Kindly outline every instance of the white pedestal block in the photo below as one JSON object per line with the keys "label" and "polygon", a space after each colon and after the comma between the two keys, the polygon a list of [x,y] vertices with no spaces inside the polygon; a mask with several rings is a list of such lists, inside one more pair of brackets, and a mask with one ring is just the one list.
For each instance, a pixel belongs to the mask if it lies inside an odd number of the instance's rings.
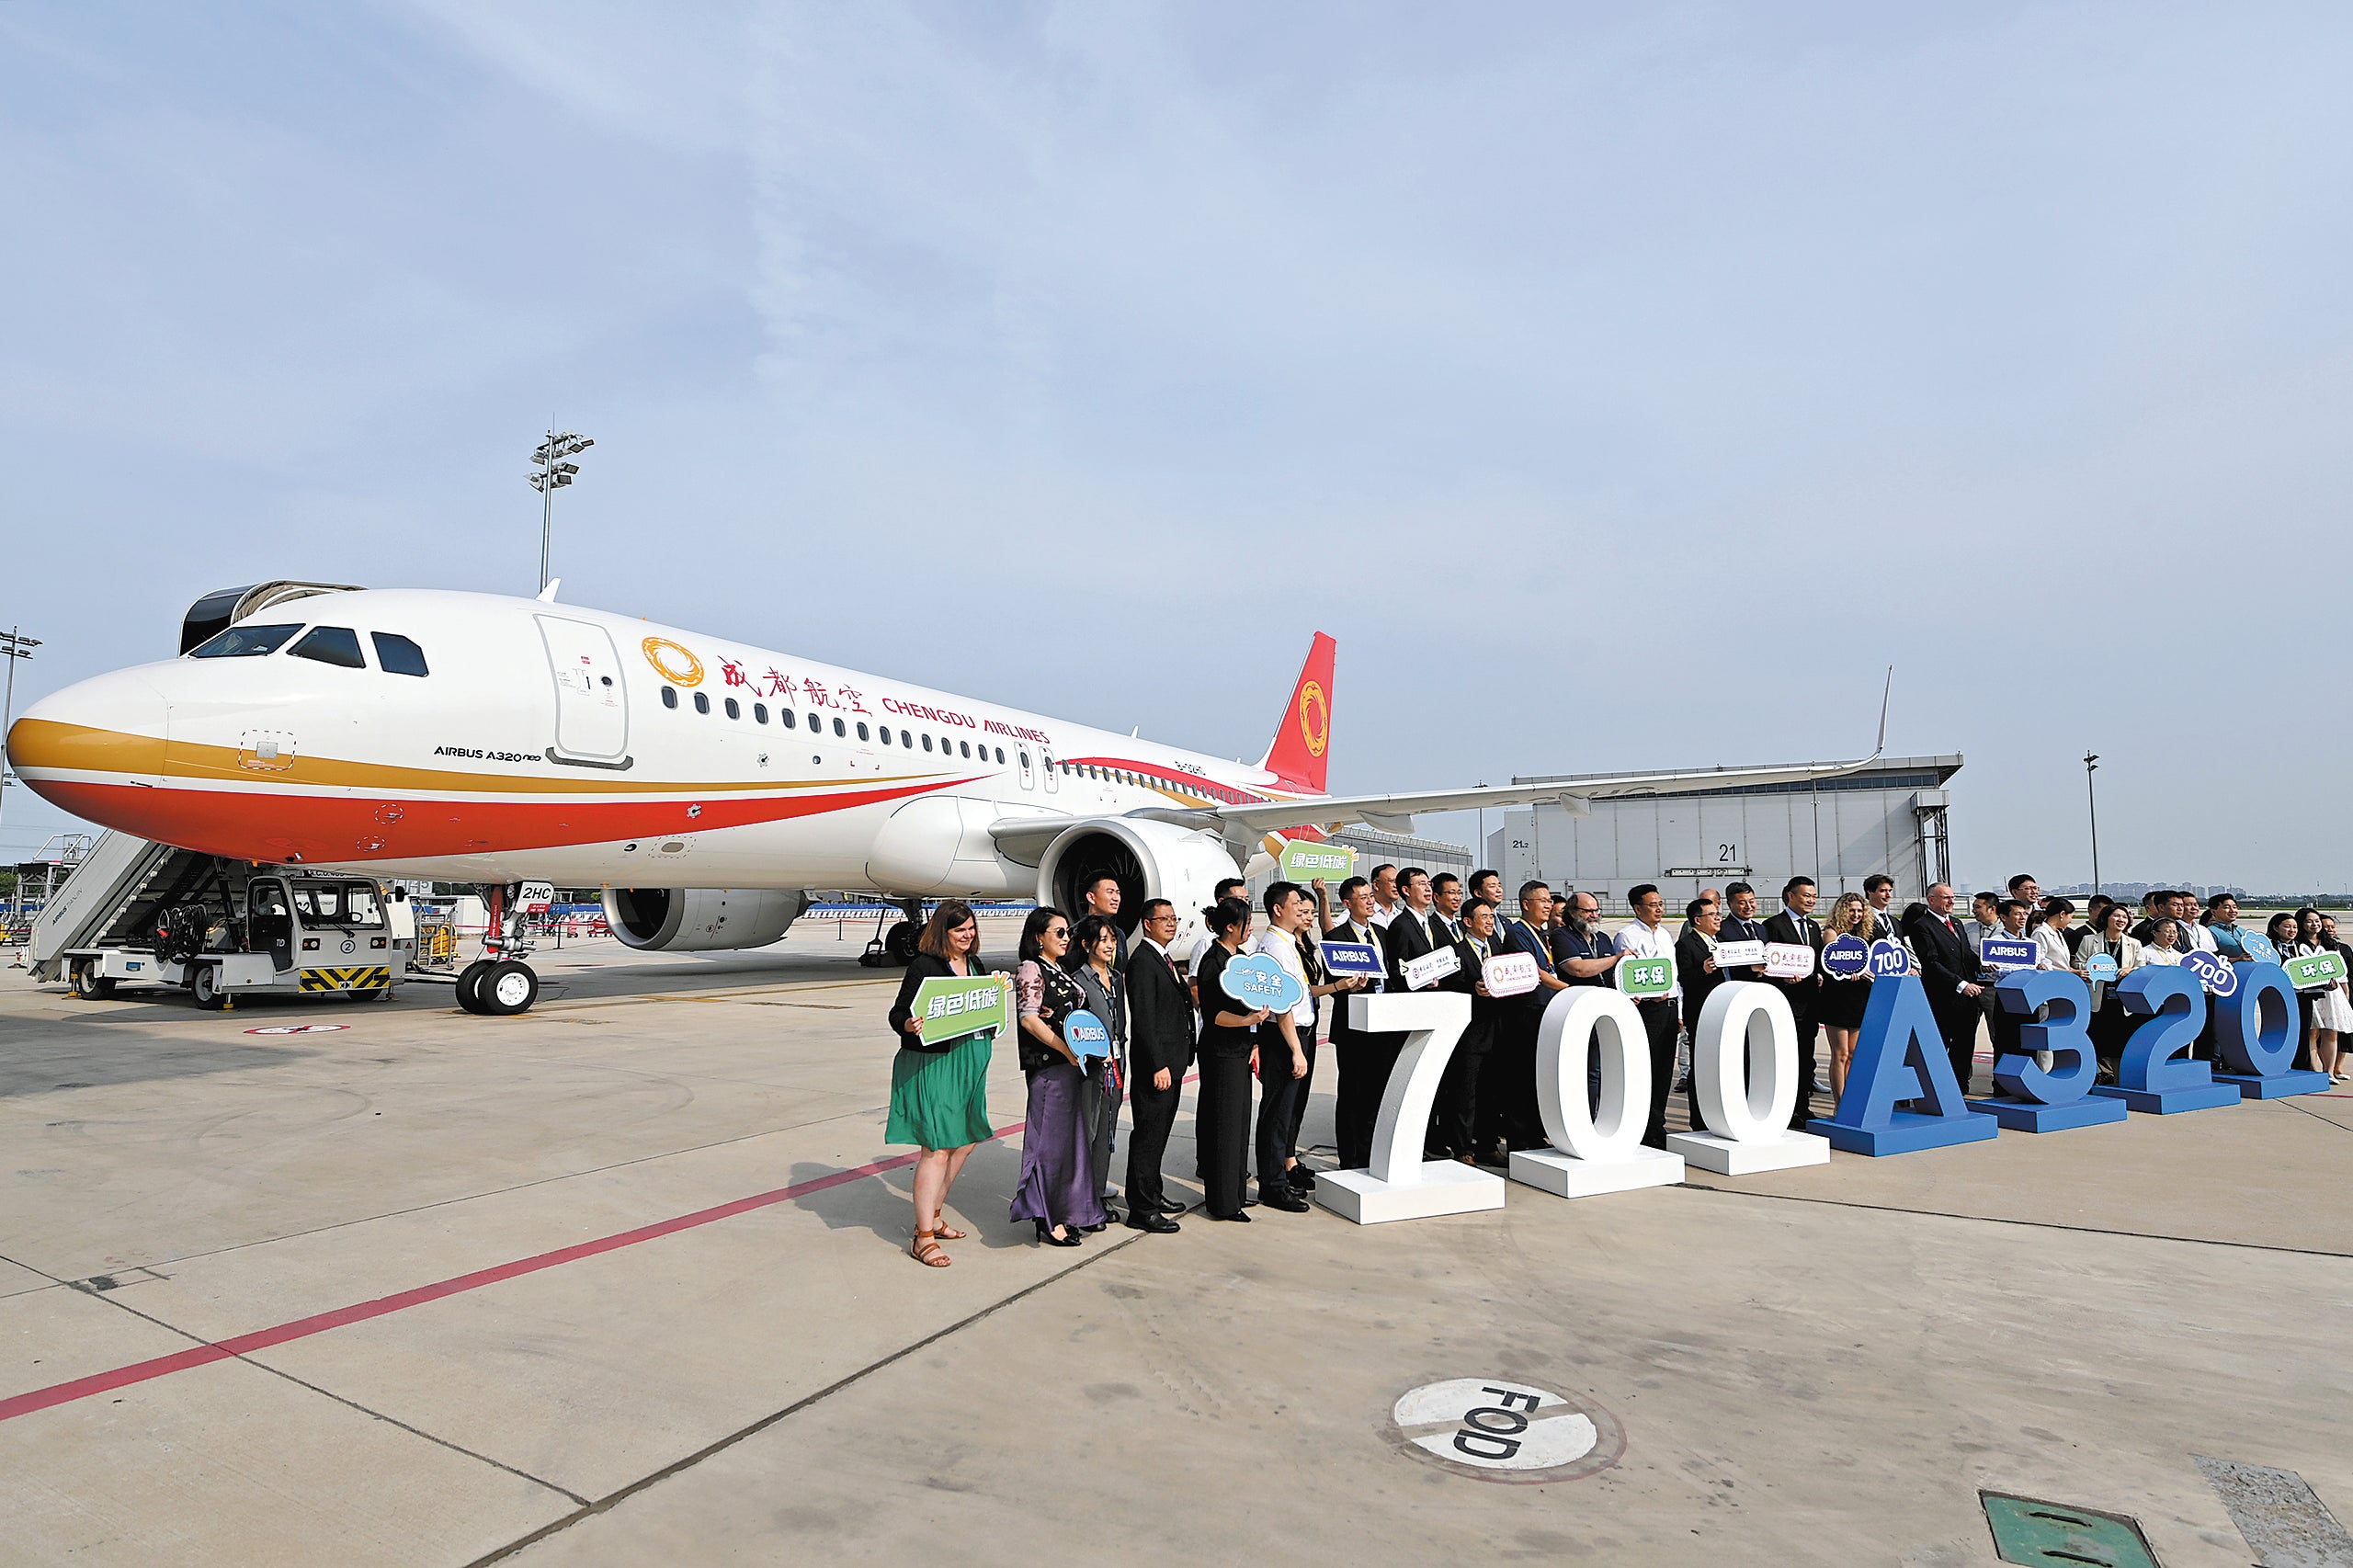
{"label": "white pedestal block", "polygon": [[1745,1175],[1830,1163],[1832,1144],[1826,1138],[1810,1133],[1787,1131],[1775,1138],[1738,1142],[1710,1132],[1668,1133],[1666,1141],[1670,1151],[1705,1170],[1722,1175]]}
{"label": "white pedestal block", "polygon": [[1416,1181],[1386,1183],[1364,1168],[1318,1173],[1313,1197],[1317,1203],[1361,1225],[1504,1208],[1506,1185],[1500,1176],[1450,1160],[1423,1163]]}
{"label": "white pedestal block", "polygon": [[1685,1179],[1685,1160],[1680,1154],[1637,1146],[1621,1158],[1606,1161],[1583,1160],[1555,1148],[1512,1152],[1508,1166],[1511,1179],[1570,1199],[1677,1183]]}

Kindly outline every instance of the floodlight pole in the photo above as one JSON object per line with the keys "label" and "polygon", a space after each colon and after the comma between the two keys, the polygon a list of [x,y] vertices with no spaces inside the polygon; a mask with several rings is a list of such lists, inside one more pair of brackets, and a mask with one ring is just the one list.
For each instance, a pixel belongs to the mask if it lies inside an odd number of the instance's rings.
{"label": "floodlight pole", "polygon": [[[13,680],[17,661],[32,657],[31,650],[40,645],[40,641],[23,635],[20,627],[13,626],[8,632],[0,633],[0,653],[7,659],[5,699],[0,699],[0,746],[5,746],[6,734],[13,722]],[[15,781],[7,767],[5,752],[0,752],[0,812],[5,812],[6,790]]]}
{"label": "floodlight pole", "polygon": [[529,483],[543,495],[542,540],[537,591],[544,592],[551,579],[551,553],[552,491],[572,484],[578,466],[564,460],[594,445],[593,439],[568,431],[558,433],[551,421],[547,437],[532,454],[534,469],[528,476]]}
{"label": "floodlight pole", "polygon": [[2097,754],[2087,751],[2084,758],[2086,773],[2087,804],[2089,815],[2092,864],[2096,895],[2103,891],[2099,873],[2097,848],[2096,795],[2092,776],[2096,771],[2098,760]]}

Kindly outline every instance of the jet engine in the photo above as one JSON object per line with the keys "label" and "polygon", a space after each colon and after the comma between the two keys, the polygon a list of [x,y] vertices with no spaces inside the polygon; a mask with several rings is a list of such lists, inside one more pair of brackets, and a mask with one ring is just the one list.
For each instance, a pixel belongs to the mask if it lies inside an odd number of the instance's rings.
{"label": "jet engine", "polygon": [[1146,818],[1112,817],[1078,822],[1064,828],[1043,851],[1038,872],[1039,897],[1075,915],[1085,910],[1084,890],[1104,873],[1117,878],[1122,892],[1120,924],[1131,932],[1141,919],[1143,904],[1151,898],[1168,898],[1175,905],[1184,935],[1199,930],[1200,914],[1219,880],[1241,874],[1218,834]]}
{"label": "jet engine", "polygon": [[806,891],[643,888],[607,888],[603,901],[609,929],[627,946],[637,949],[687,952],[761,948],[779,940],[811,903]]}

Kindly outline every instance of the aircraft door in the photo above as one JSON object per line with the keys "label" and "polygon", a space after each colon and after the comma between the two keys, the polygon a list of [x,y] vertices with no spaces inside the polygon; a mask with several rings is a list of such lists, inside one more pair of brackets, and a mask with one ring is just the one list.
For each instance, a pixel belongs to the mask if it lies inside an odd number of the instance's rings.
{"label": "aircraft door", "polygon": [[1054,759],[1049,755],[1041,755],[1041,763],[1045,788],[1048,792],[1058,792],[1058,781],[1059,774]]}
{"label": "aircraft door", "polygon": [[603,627],[570,619],[541,615],[537,617],[555,687],[556,707],[555,743],[551,754],[553,759],[591,766],[625,767],[628,729],[626,688],[612,640]]}
{"label": "aircraft door", "polygon": [[1019,781],[1022,788],[1026,790],[1034,789],[1034,772],[1031,755],[1026,748],[1017,748]]}

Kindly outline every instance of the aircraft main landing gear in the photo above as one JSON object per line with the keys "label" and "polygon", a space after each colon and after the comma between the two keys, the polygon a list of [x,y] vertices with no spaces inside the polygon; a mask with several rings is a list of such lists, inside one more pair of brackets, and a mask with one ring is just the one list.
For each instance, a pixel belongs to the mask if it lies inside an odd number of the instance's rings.
{"label": "aircraft main landing gear", "polygon": [[917,956],[925,918],[924,904],[922,899],[910,898],[894,901],[904,915],[869,943],[858,962],[867,967],[905,967]]}

